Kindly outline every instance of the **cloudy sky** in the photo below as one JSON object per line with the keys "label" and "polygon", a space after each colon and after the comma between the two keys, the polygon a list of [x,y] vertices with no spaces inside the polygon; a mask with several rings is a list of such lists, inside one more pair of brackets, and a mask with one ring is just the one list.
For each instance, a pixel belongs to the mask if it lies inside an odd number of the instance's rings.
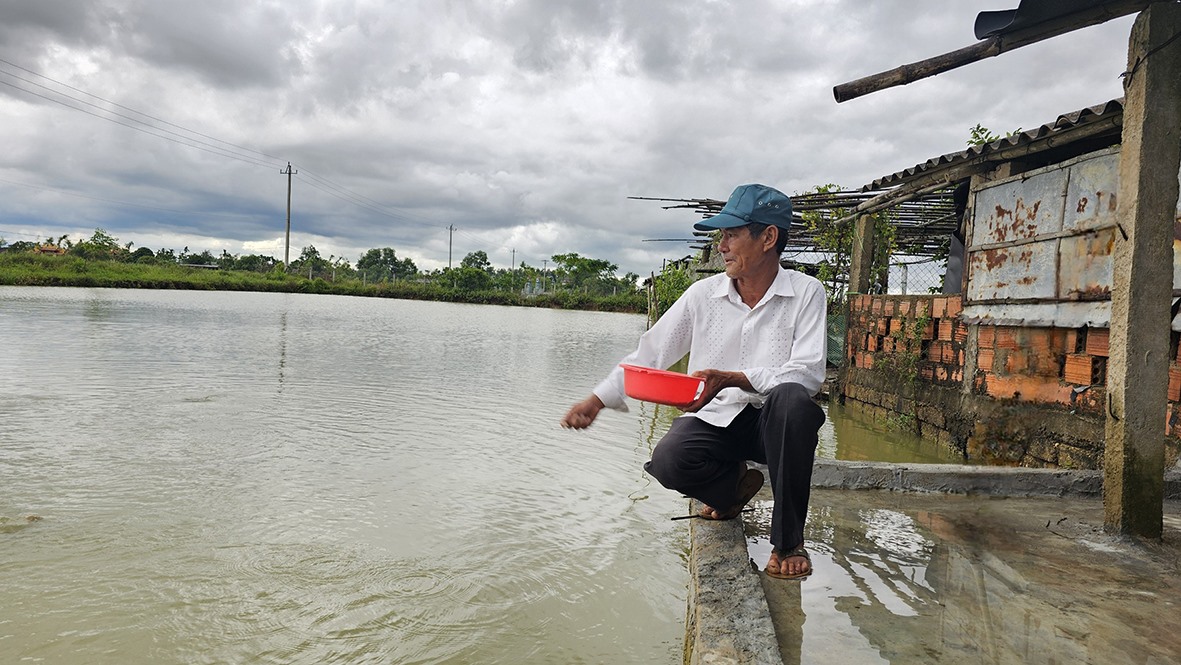
{"label": "cloudy sky", "polygon": [[689,237],[694,214],[626,197],[725,198],[738,183],[764,182],[791,194],[829,181],[852,188],[938,155],[963,149],[971,127],[978,122],[998,133],[1052,122],[1057,115],[1119,97],[1131,16],[896,88],[837,105],[833,85],[969,45],[978,11],[1015,8],[1019,0],[273,0],[0,0],[0,237],[9,243],[62,236],[88,237],[99,227],[133,246],[283,256],[288,162],[293,165],[291,258],[304,246],[354,261],[369,248],[390,247],[425,270],[442,267],[480,249],[501,269],[522,261],[539,268],[552,254],[577,252],[643,275],[689,252],[687,244],[646,240]]}

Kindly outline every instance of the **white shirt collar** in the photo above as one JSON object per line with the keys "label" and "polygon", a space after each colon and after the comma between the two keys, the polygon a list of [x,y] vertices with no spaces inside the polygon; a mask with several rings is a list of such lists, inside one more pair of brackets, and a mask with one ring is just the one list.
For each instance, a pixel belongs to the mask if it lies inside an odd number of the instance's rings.
{"label": "white shirt collar", "polygon": [[[793,287],[790,272],[786,269],[780,266],[775,279],[764,295],[759,304],[767,301],[769,297],[778,296],[790,297],[796,295]],[[737,292],[732,279],[727,279],[719,282],[710,297],[714,298],[725,297],[736,303],[741,302],[741,298]]]}

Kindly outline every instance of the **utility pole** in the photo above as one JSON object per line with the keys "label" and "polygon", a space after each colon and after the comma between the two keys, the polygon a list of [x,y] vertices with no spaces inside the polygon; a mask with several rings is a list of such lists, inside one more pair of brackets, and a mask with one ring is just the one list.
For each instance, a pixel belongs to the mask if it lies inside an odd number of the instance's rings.
{"label": "utility pole", "polygon": [[449,231],[449,240],[448,263],[449,270],[452,266],[452,242],[454,227],[453,225],[449,225],[448,229]]}
{"label": "utility pole", "polygon": [[510,278],[510,285],[512,289],[515,289],[515,247],[512,250],[512,259],[510,265],[510,271],[511,269]]}
{"label": "utility pole", "polygon": [[1160,541],[1163,531],[1165,440],[1160,428],[1167,416],[1170,349],[1171,292],[1152,285],[1168,284],[1172,273],[1172,239],[1178,191],[1177,173],[1181,159],[1178,137],[1181,132],[1181,43],[1165,49],[1181,32],[1181,3],[1155,2],[1142,11],[1133,24],[1129,40],[1118,181],[1116,221],[1120,233],[1114,236],[1109,355],[1107,367],[1103,499],[1106,529],[1122,534]]}
{"label": "utility pole", "polygon": [[290,162],[288,162],[286,169],[279,172],[288,176],[287,205],[286,233],[285,240],[284,267],[285,273],[289,267],[290,234],[291,218],[291,203],[292,181],[292,175],[297,172],[292,169]]}

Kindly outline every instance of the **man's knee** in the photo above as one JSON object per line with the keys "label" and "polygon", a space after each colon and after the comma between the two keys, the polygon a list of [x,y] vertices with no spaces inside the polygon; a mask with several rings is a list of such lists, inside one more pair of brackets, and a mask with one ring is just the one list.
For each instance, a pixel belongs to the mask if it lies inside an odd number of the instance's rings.
{"label": "man's knee", "polygon": [[671,480],[676,471],[679,456],[675,450],[675,442],[667,442],[662,440],[654,447],[650,460],[643,466],[647,472],[663,484],[667,480]]}
{"label": "man's knee", "polygon": [[807,389],[801,384],[792,382],[778,384],[768,393],[766,401],[768,405],[773,403],[777,406],[793,409],[797,409],[805,405],[814,404],[811,396]]}
{"label": "man's knee", "polygon": [[653,449],[650,461],[645,464],[645,469],[655,478],[667,487],[681,477],[687,467],[692,468],[695,462],[693,449],[686,442],[685,424],[675,420],[673,425]]}
{"label": "man's knee", "polygon": [[802,384],[789,382],[778,385],[769,392],[765,403],[764,408],[770,408],[775,412],[790,420],[813,422],[817,430],[825,419],[824,412],[814,400],[808,390]]}

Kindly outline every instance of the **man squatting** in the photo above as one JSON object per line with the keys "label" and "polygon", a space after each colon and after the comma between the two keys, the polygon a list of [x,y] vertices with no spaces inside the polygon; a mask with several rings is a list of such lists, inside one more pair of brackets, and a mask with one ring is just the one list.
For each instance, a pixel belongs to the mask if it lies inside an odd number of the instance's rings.
{"label": "man squatting", "polygon": [[[726,272],[695,282],[639,340],[638,348],[620,362],[665,369],[689,354],[688,373],[704,379],[702,394],[672,424],[643,468],[663,485],[705,503],[701,518],[723,520],[736,518],[764,484],[762,472],[747,466],[747,460],[767,465],[774,500],[771,525],[772,552],[764,571],[775,578],[801,578],[811,573],[811,561],[803,543],[813,462],[824,412],[813,400],[826,376],[826,295],[819,280],[779,265],[792,220],[791,199],[773,188],[753,183],[736,188],[719,214],[694,224],[697,230],[720,230],[718,246]],[[582,429],[590,426],[604,407],[627,411],[622,368],[616,367],[585,399],[572,406],[561,422],[564,428]]]}

